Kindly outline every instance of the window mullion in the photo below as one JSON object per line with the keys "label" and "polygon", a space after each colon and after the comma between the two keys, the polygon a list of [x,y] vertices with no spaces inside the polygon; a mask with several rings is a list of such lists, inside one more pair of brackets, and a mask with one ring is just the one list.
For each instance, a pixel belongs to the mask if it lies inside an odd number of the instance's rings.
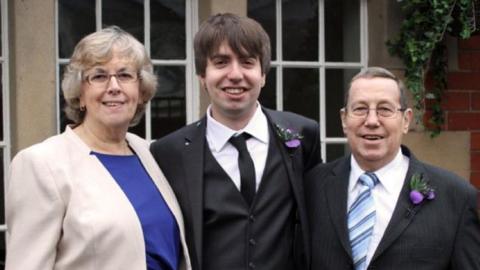
{"label": "window mullion", "polygon": [[276,106],[277,110],[283,110],[283,56],[282,52],[283,48],[282,43],[282,0],[277,0],[276,3],[276,56],[276,60],[278,64],[276,68]]}

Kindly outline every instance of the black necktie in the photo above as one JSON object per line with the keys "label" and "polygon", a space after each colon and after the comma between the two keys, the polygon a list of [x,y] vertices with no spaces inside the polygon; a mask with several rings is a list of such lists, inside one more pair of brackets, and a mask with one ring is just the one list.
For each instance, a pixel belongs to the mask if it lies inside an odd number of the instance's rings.
{"label": "black necktie", "polygon": [[254,163],[250,155],[246,146],[246,141],[252,136],[246,133],[242,133],[241,135],[237,136],[232,136],[229,141],[238,151],[238,165],[240,173],[241,183],[241,192],[246,202],[250,206],[252,202],[255,195],[255,188],[256,184]]}

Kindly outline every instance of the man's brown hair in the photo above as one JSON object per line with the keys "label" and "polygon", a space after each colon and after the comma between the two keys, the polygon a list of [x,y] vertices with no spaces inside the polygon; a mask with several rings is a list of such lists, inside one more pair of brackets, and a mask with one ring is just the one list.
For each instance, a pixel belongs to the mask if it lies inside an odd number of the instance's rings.
{"label": "man's brown hair", "polygon": [[208,60],[213,54],[217,52],[221,44],[225,41],[230,46],[234,53],[241,57],[259,57],[262,74],[268,73],[270,66],[271,51],[270,44],[270,40],[268,35],[259,23],[254,20],[247,17],[243,17],[229,13],[215,14],[201,24],[199,30],[195,36],[194,41],[195,65],[197,75],[204,76]]}

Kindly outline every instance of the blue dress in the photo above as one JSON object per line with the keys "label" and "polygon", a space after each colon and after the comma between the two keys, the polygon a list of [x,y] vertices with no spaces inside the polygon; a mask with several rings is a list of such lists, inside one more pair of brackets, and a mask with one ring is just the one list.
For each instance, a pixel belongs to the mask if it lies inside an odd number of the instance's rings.
{"label": "blue dress", "polygon": [[130,155],[126,156],[97,153],[92,151],[91,153],[99,159],[119,185],[133,206],[139,218],[142,228],[145,241],[147,268],[149,270],[177,270],[179,265],[180,249],[179,230],[175,218],[166,204],[161,194],[136,155]]}

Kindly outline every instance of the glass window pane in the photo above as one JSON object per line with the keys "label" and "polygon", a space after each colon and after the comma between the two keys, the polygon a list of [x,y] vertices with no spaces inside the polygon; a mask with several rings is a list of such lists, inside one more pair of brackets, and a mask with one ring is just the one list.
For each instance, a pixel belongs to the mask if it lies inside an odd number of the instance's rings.
{"label": "glass window pane", "polygon": [[143,1],[133,0],[102,0],[102,27],[107,27],[112,25],[116,25],[120,27],[124,30],[131,34],[141,42],[144,43],[144,6]]}
{"label": "glass window pane", "polygon": [[3,199],[4,189],[4,149],[2,146],[0,153],[0,173],[1,171],[0,178],[1,182],[0,187],[0,194],[2,194],[2,198],[0,201],[0,224],[5,224],[4,207],[4,201]]}
{"label": "glass window pane", "polygon": [[[0,152],[0,170],[1,174],[0,179],[1,179],[0,186],[0,192],[1,196],[0,203],[0,224],[5,224],[4,199],[4,167],[4,148],[2,148]],[[6,249],[5,242],[5,234],[4,232],[0,232],[0,269],[4,269],[3,266],[4,266]]]}
{"label": "glass window pane", "polygon": [[326,148],[327,156],[326,154],[327,159],[326,162],[330,162],[349,154],[350,154],[350,149],[348,145],[349,144],[328,144]]}
{"label": "glass window pane", "polygon": [[297,0],[295,1],[282,1],[282,9],[283,13],[282,24],[282,31],[283,52],[284,60],[293,60],[297,61],[301,60],[306,61],[318,61],[318,56],[319,46],[318,42],[319,38],[318,17],[318,0]]}
{"label": "glass window pane", "polygon": [[0,243],[1,241],[0,248],[0,265],[1,269],[4,269],[5,264],[6,250],[6,244],[5,232],[1,232],[0,235]]}
{"label": "glass window pane", "polygon": [[345,0],[341,1],[333,0],[325,0],[325,53],[326,61],[345,62],[360,62],[360,1],[356,0]]}
{"label": "glass window pane", "polygon": [[326,117],[327,137],[343,137],[343,130],[341,124],[340,115],[339,110],[343,107],[344,99],[344,94],[347,90],[349,86],[349,82],[354,75],[360,71],[357,69],[327,69],[326,72]]}
{"label": "glass window pane", "polygon": [[186,59],[186,38],[185,15],[185,1],[153,0],[151,2],[151,56],[155,59]]}
{"label": "glass window pane", "polygon": [[[3,40],[2,31],[0,31],[0,55],[3,55],[2,44],[1,40],[2,41]],[[0,18],[0,29],[2,29],[2,21]],[[0,4],[0,14],[2,14],[1,11],[2,11],[1,6]],[[1,19],[1,15],[0,17]]]}
{"label": "glass window pane", "polygon": [[185,90],[186,92],[185,81],[185,67],[167,66],[155,66],[155,72],[158,76],[159,84],[157,92],[151,103],[152,139],[157,139],[184,126],[186,123]]}
{"label": "glass window pane", "polygon": [[95,31],[95,0],[84,0],[80,1],[76,0],[58,0],[58,22],[59,58],[69,58],[73,52],[74,47],[81,39],[81,38],[90,33]]}
{"label": "glass window pane", "polygon": [[272,67],[266,77],[266,83],[265,85],[260,92],[259,101],[262,106],[272,109],[276,109],[276,69]]}
{"label": "glass window pane", "polygon": [[254,19],[259,22],[268,34],[270,38],[271,44],[272,60],[276,60],[276,11],[275,0],[248,0],[248,10],[247,12],[248,16]]}
{"label": "glass window pane", "polygon": [[132,127],[130,127],[128,131],[137,135],[141,137],[142,138],[146,138],[146,127],[145,118],[145,114],[144,114],[139,123],[136,125]]}
{"label": "glass window pane", "polygon": [[283,100],[284,106],[284,110],[294,112],[316,120],[317,122],[319,119],[319,73],[318,69],[288,68],[283,71],[284,78],[283,79],[284,85],[283,89],[284,95]]}

